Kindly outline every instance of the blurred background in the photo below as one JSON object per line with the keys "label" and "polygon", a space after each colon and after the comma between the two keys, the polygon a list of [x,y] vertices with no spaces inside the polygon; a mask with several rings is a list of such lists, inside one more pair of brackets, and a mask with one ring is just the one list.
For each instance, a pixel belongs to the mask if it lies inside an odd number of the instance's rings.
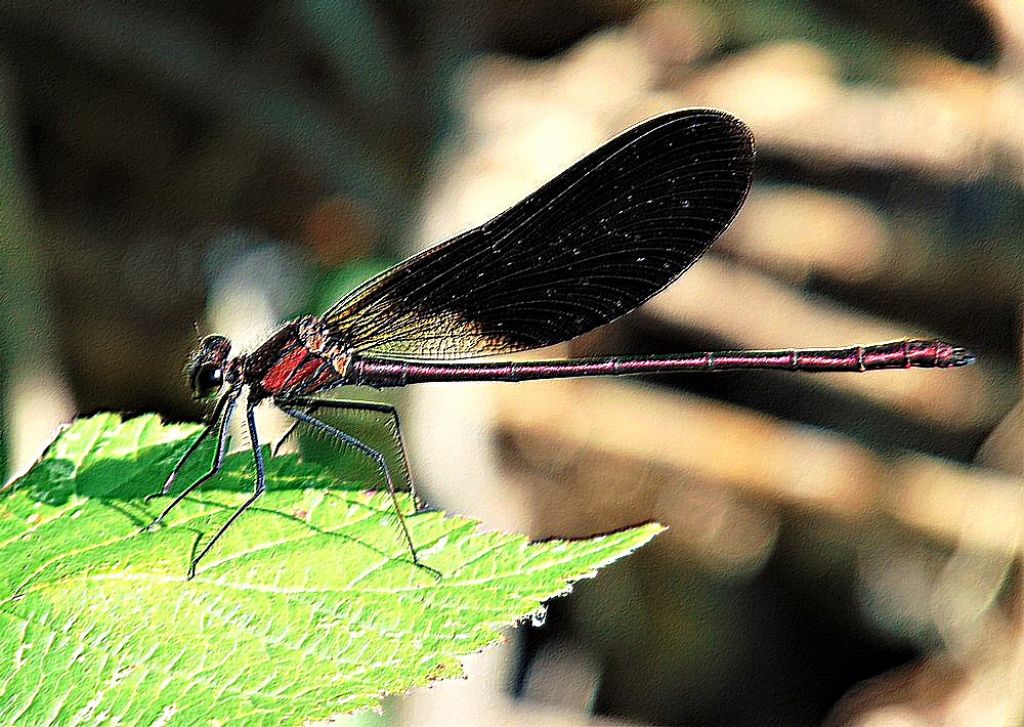
{"label": "blurred background", "polygon": [[[509,632],[508,643],[469,660],[468,679],[421,690],[355,722],[391,724],[1024,725],[1024,411],[1021,380],[1024,266],[1024,5],[1017,0],[760,0],[594,1],[224,0],[220,2],[85,0],[71,4],[6,0],[0,6],[0,370],[4,477],[30,465],[61,422],[96,411],[158,412],[171,421],[201,417],[181,373],[198,333],[225,332],[242,348],[257,343],[289,316],[322,310],[347,287],[391,262],[489,218],[619,131],[652,115],[687,106],[721,107],[747,121],[758,139],[756,178],[748,203],[719,245],[678,283],[634,314],[546,355],[688,351],[727,347],[837,346],[936,335],[976,349],[980,363],[972,369],[816,376],[775,373],[691,374],[645,380],[429,385],[398,396],[416,483],[430,504],[538,538],[587,536],[655,519],[671,526],[656,542],[551,605],[546,619]],[[264,438],[284,424],[265,411]]]}

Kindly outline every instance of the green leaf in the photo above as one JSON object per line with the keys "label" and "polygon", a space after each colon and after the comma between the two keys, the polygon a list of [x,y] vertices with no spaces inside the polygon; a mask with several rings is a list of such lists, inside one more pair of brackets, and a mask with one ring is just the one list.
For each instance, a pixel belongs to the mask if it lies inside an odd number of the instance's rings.
{"label": "green leaf", "polygon": [[[142,501],[142,496],[156,489],[199,429],[193,425],[163,425],[153,415],[124,421],[110,414],[77,421],[61,434],[31,471],[8,486],[0,500],[0,683],[0,724],[47,723],[193,724],[212,720],[249,724],[295,723],[378,706],[383,696],[461,674],[460,658],[501,640],[501,629],[522,621],[571,584],[648,542],[662,527],[654,524],[584,541],[528,543],[522,536],[478,532],[476,522],[432,512],[407,517],[421,560],[442,574],[439,579],[410,562],[386,494],[361,490],[366,483],[337,483],[332,475],[289,456],[268,460],[269,491],[226,532],[189,581],[184,578],[191,555],[246,497],[251,487],[251,456],[243,452],[229,456],[223,474],[171,512],[164,527],[145,529],[168,500]],[[200,475],[211,454],[204,448],[182,480]],[[408,496],[401,495],[402,509],[412,508]]]}
{"label": "green leaf", "polygon": [[392,266],[399,261],[383,258],[364,258],[332,269],[328,272],[316,287],[312,297],[313,304],[309,312],[315,315],[320,315],[330,308],[337,302],[365,282]]}

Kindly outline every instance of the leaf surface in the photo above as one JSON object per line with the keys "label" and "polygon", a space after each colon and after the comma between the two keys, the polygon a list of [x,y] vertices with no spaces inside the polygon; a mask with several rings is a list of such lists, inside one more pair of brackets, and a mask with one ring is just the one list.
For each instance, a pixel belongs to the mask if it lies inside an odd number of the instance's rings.
{"label": "leaf surface", "polygon": [[[194,425],[164,425],[153,415],[127,420],[108,414],[79,420],[62,433],[33,468],[7,488],[0,499],[0,671],[0,723],[93,723],[109,719],[121,724],[294,723],[378,706],[383,696],[462,674],[460,658],[501,640],[503,628],[520,622],[575,582],[644,544],[662,529],[656,523],[588,540],[529,543],[523,536],[478,532],[476,522],[431,511],[406,519],[422,560],[443,575],[439,578],[411,563],[386,494],[361,489],[371,482],[338,483],[334,475],[289,455],[268,460],[268,493],[231,527],[201,564],[194,580],[185,579],[190,556],[247,496],[251,486],[251,457],[243,452],[229,456],[222,474],[171,512],[165,525],[149,532],[146,527],[168,501],[159,497],[147,505],[141,497],[155,491],[199,429]],[[178,482],[185,483],[201,474],[212,453],[205,447]],[[404,512],[413,508],[408,496],[400,494]]]}

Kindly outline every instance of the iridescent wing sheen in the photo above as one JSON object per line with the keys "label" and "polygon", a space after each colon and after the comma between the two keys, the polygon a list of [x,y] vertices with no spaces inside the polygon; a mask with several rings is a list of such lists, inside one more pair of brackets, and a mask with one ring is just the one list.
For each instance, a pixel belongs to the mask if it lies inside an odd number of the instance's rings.
{"label": "iridescent wing sheen", "polygon": [[754,154],[752,133],[740,120],[718,110],[689,109],[654,117],[620,134],[496,217],[385,271],[337,303],[323,318],[330,335],[342,346],[369,356],[430,360],[454,359],[532,349],[572,339],[637,307],[671,283],[693,264],[728,226],[745,200],[751,179]]}

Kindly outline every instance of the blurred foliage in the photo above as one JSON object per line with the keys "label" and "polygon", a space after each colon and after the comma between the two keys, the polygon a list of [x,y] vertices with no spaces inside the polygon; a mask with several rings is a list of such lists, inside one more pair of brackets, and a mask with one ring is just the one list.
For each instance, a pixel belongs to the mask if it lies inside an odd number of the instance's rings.
{"label": "blurred foliage", "polygon": [[354,262],[325,272],[318,283],[313,288],[311,298],[313,302],[307,311],[309,314],[318,315],[330,309],[335,303],[362,284],[385,270],[398,261],[377,258]]}

